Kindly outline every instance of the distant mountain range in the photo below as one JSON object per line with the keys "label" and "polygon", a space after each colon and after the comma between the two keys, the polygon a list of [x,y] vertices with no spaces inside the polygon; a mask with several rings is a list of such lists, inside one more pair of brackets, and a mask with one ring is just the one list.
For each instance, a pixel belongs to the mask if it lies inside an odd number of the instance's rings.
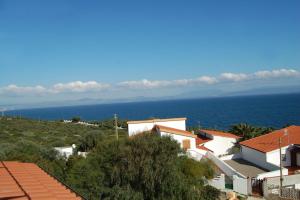
{"label": "distant mountain range", "polygon": [[45,102],[30,104],[14,104],[0,105],[0,110],[11,110],[31,108],[56,107],[66,106],[89,105],[100,104],[121,103],[136,102],[151,101],[155,101],[177,99],[204,98],[219,97],[242,96],[260,95],[281,94],[300,93],[300,86],[284,86],[280,87],[267,87],[255,88],[247,90],[230,92],[225,92],[218,89],[196,90],[183,93],[172,96],[155,97],[151,97],[139,96],[127,98],[110,99],[106,99],[84,98],[75,100],[53,101]]}

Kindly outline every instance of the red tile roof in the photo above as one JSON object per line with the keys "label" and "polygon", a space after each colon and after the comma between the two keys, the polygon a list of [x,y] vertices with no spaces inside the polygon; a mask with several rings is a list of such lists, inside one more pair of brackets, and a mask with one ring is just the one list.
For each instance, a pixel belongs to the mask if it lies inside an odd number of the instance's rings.
{"label": "red tile roof", "polygon": [[178,129],[168,127],[160,125],[155,125],[155,127],[153,127],[163,132],[171,133],[179,135],[181,135],[189,137],[197,138],[197,135],[193,134],[190,132]]}
{"label": "red tile roof", "polygon": [[213,151],[202,145],[203,146],[196,146],[196,148],[207,151],[213,152]]}
{"label": "red tile roof", "polygon": [[[300,144],[300,126],[290,126],[288,127],[284,129],[277,130],[268,134],[267,134],[247,140],[240,143],[242,145],[265,153],[278,149],[279,149],[279,139],[281,136],[282,140],[282,147],[287,146],[291,144]],[[285,136],[284,135],[284,130],[286,129],[289,135]]]}
{"label": "red tile roof", "polygon": [[33,200],[56,200],[60,199],[69,200],[77,200],[82,199],[74,193],[49,175],[36,165],[32,163],[23,163],[12,161],[6,161],[4,162],[0,162],[0,199]]}
{"label": "red tile roof", "polygon": [[227,137],[231,138],[240,139],[241,137],[235,135],[227,132],[217,131],[213,130],[209,130],[201,129],[200,132],[206,133],[211,135],[223,137]]}
{"label": "red tile roof", "polygon": [[212,139],[207,138],[203,137],[202,137],[198,135],[198,137],[196,139],[196,146],[200,145],[212,140]]}

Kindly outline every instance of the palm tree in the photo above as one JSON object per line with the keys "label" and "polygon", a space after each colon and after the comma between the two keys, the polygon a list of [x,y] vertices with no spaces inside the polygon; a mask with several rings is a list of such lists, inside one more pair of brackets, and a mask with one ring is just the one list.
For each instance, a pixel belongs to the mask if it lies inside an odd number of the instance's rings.
{"label": "palm tree", "polygon": [[243,138],[242,140],[245,140],[253,138],[270,132],[275,129],[271,128],[259,127],[257,127],[250,125],[246,123],[241,123],[231,126],[231,127],[229,131],[230,132]]}

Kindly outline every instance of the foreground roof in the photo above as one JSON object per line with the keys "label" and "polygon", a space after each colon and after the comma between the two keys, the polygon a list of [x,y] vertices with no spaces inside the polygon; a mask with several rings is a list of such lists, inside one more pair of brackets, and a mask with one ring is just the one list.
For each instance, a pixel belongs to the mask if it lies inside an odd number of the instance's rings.
{"label": "foreground roof", "polygon": [[168,127],[160,125],[157,125],[154,127],[160,131],[174,134],[185,136],[190,137],[197,138],[197,135],[195,135],[190,132],[178,129]]}
{"label": "foreground roof", "polygon": [[[267,134],[247,140],[240,143],[242,145],[265,153],[278,149],[279,149],[279,138],[282,138],[282,147],[287,146],[293,144],[300,144],[300,126],[290,126],[288,127],[283,129],[277,130]],[[288,133],[288,135],[284,135],[284,130],[286,129]]]}
{"label": "foreground roof", "polygon": [[166,119],[155,119],[143,120],[131,121],[127,121],[127,124],[132,124],[145,123],[149,123],[160,122],[175,121],[183,121],[184,119],[184,121],[188,118],[168,118]]}
{"label": "foreground roof", "polygon": [[36,165],[32,163],[24,163],[12,161],[8,161],[4,162],[0,161],[0,199],[32,200],[56,200],[60,199],[69,200],[76,200],[82,199],[72,192],[72,191],[68,189],[61,183],[49,175]]}
{"label": "foreground roof", "polygon": [[235,135],[227,132],[217,131],[213,130],[209,130],[201,129],[200,132],[206,133],[211,135],[223,137],[227,137],[236,139],[240,139],[241,137]]}

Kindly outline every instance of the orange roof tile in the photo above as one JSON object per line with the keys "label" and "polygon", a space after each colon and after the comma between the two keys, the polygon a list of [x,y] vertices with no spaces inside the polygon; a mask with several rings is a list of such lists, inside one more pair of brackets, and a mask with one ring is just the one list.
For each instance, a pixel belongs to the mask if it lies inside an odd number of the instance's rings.
{"label": "orange roof tile", "polygon": [[209,130],[201,129],[200,132],[206,133],[211,135],[223,137],[227,137],[231,138],[240,139],[241,137],[235,135],[227,132],[217,131],[213,130]]}
{"label": "orange roof tile", "polygon": [[196,139],[196,146],[201,145],[199,144],[203,144],[207,142],[213,140],[208,138],[202,137],[198,135],[198,137]]}
{"label": "orange roof tile", "polygon": [[155,127],[153,128],[159,129],[159,130],[164,132],[171,133],[179,135],[181,135],[189,137],[197,138],[197,135],[195,135],[190,132],[178,129],[168,127],[160,125],[155,125]]}
{"label": "orange roof tile", "polygon": [[[300,126],[289,126],[289,127],[271,132],[271,133],[256,137],[239,143],[242,145],[265,153],[278,149],[279,149],[279,138],[282,138],[282,147],[287,146],[291,144],[300,144]],[[284,136],[284,130],[286,129],[288,133],[288,135]]]}
{"label": "orange roof tile", "polygon": [[207,151],[213,152],[213,151],[202,145],[200,146],[196,146],[196,148]]}
{"label": "orange roof tile", "polygon": [[24,163],[13,161],[0,161],[0,199],[32,200],[55,200],[62,199],[77,200],[82,199],[74,193],[68,189],[61,183],[49,175],[36,165],[32,163]]}

